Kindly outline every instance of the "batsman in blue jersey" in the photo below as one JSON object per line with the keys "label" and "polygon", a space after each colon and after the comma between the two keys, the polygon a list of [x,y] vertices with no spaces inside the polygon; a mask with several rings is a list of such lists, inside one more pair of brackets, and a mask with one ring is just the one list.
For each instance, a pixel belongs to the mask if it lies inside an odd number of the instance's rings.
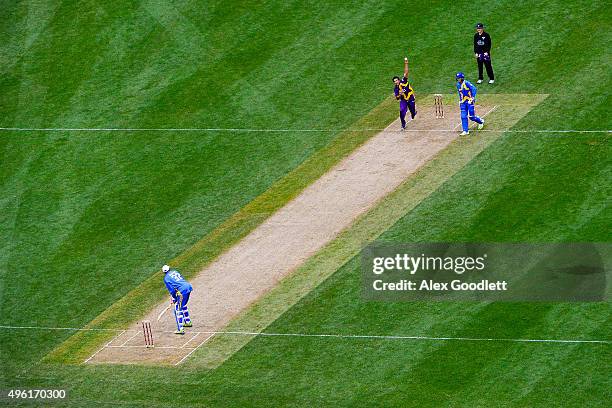
{"label": "batsman in blue jersey", "polygon": [[464,75],[461,71],[456,74],[457,85],[456,83],[459,96],[461,113],[462,131],[461,135],[469,135],[469,129],[468,118],[478,124],[478,130],[482,129],[484,125],[484,120],[477,116],[476,117],[474,105],[476,99],[477,89],[473,84],[466,80]]}
{"label": "batsman in blue jersey", "polygon": [[184,327],[192,327],[192,323],[190,317],[187,305],[190,294],[193,289],[191,284],[185,280],[177,270],[172,269],[167,265],[162,266],[162,271],[164,274],[164,283],[171,296],[171,303],[174,304],[174,313],[177,326],[176,334],[185,334]]}

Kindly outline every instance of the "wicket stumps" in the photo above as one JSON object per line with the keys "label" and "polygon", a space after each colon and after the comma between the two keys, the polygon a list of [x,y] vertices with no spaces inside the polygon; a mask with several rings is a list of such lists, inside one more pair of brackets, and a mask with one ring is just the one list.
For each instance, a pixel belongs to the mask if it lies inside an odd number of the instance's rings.
{"label": "wicket stumps", "polygon": [[435,117],[438,118],[444,118],[443,101],[443,96],[440,94],[435,94],[434,97],[434,105]]}
{"label": "wicket stumps", "polygon": [[150,347],[154,347],[154,344],[152,332],[150,321],[143,321],[142,324],[144,339],[145,346],[148,348]]}

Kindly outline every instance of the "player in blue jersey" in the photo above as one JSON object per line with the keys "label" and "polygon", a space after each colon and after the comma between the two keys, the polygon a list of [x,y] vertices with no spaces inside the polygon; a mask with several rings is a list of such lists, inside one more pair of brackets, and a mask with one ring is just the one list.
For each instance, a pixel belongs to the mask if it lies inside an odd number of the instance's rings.
{"label": "player in blue jersey", "polygon": [[406,124],[405,118],[408,111],[410,111],[411,117],[411,121],[415,117],[417,112],[416,110],[415,97],[413,89],[408,81],[408,75],[409,71],[408,64],[408,60],[407,56],[404,60],[404,74],[401,80],[398,76],[393,77],[394,91],[395,98],[400,101],[400,112],[399,114],[401,122],[401,131],[405,130]]}
{"label": "player in blue jersey", "polygon": [[191,327],[192,325],[187,305],[191,293],[193,289],[191,284],[185,280],[177,270],[171,268],[167,265],[162,266],[162,271],[164,274],[164,283],[171,296],[171,301],[174,305],[174,313],[177,326],[176,334],[185,334],[184,327]]}
{"label": "player in blue jersey", "polygon": [[462,130],[461,135],[469,135],[469,131],[468,118],[478,124],[478,130],[482,129],[484,125],[484,120],[477,116],[476,117],[474,105],[476,99],[477,89],[473,84],[466,80],[464,75],[461,71],[456,74],[457,85],[456,83],[460,103]]}

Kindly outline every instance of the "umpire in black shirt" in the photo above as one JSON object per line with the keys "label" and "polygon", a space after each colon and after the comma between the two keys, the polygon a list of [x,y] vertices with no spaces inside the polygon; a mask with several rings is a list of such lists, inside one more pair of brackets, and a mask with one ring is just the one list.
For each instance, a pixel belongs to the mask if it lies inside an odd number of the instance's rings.
{"label": "umpire in black shirt", "polygon": [[494,74],[491,62],[491,57],[490,53],[491,47],[491,38],[489,34],[484,31],[484,25],[481,23],[476,23],[476,32],[474,36],[474,48],[475,58],[477,59],[479,76],[477,82],[479,85],[483,80],[483,64],[485,65],[490,84],[494,84]]}

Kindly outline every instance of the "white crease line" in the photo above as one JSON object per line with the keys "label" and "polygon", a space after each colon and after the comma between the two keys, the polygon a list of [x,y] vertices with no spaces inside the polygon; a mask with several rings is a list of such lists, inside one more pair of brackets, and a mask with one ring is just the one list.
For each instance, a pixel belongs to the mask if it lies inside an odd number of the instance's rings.
{"label": "white crease line", "polygon": [[[389,127],[385,128],[329,129],[285,129],[281,128],[277,129],[269,128],[258,129],[254,128],[20,128],[0,127],[0,131],[31,132],[35,131],[56,132],[246,132],[269,133],[288,133],[292,132],[299,133],[322,132],[359,132],[372,131],[381,132],[383,131],[392,132],[395,130],[388,130]],[[493,129],[484,129],[480,132],[498,132],[521,133],[612,133],[612,130],[596,129],[589,129],[585,130],[575,129],[561,129],[557,130],[551,129],[501,129],[497,130]],[[448,132],[451,130],[445,129],[406,129],[405,132]]]}
{"label": "white crease line", "polygon": [[172,346],[156,346],[148,347],[144,345],[107,345],[106,348],[140,348],[161,349],[190,349],[193,347]]}
{"label": "white crease line", "polygon": [[182,346],[183,347],[184,347],[193,340],[201,334],[201,332],[195,332],[195,335],[193,336],[185,342]]}
{"label": "white crease line", "polygon": [[[481,116],[481,118],[482,118],[486,117],[489,113],[493,112],[497,107],[497,105],[494,105],[491,109]],[[454,127],[453,130],[453,131],[457,131],[460,126],[462,126],[462,123],[460,123]],[[473,128],[478,125],[476,123],[472,128],[473,130]],[[469,130],[469,125],[468,128]],[[482,131],[481,129],[480,131]],[[469,119],[468,120],[469,122]]]}
{"label": "white crease line", "polygon": [[[99,353],[106,348],[110,346],[110,345],[116,338],[120,336],[124,333],[126,332],[126,330],[122,330],[118,335],[107,343],[101,348],[83,362],[83,364],[87,363]],[[3,328],[5,326],[0,326],[0,328]]]}
{"label": "white crease line", "polygon": [[[211,338],[215,335],[213,332],[212,334],[202,341],[199,345],[194,348],[180,360],[176,363],[175,362],[175,366],[180,364],[196,350]],[[205,333],[203,332],[197,332],[198,334],[201,333]]]}
{"label": "white crease line", "polygon": [[[129,338],[123,343],[122,342],[121,346],[127,345],[126,344],[140,333],[140,331],[137,331],[134,335]],[[117,337],[119,337],[118,335]]]}

